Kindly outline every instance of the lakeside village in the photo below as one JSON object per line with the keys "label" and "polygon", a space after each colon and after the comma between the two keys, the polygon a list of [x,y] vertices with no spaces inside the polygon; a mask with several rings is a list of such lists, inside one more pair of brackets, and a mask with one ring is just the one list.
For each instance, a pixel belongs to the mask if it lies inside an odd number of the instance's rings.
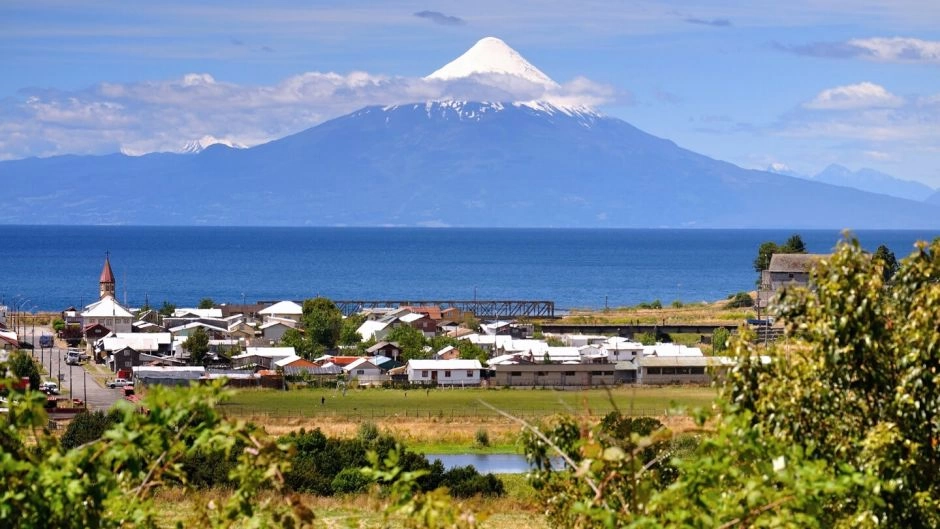
{"label": "lakeside village", "polygon": [[[582,388],[635,384],[707,384],[734,365],[731,357],[705,355],[700,348],[670,343],[643,344],[628,337],[578,334],[542,334],[534,325],[510,320],[478,321],[473,313],[462,313],[457,307],[409,306],[364,309],[356,315],[342,316],[331,302],[320,300],[331,314],[319,315],[319,319],[341,318],[332,331],[355,324],[353,339],[346,338],[342,346],[335,337],[318,347],[311,334],[323,334],[324,329],[310,329],[304,305],[293,301],[194,308],[174,308],[170,311],[129,309],[117,301],[110,259],[106,258],[99,280],[100,299],[79,311],[72,306],[63,311],[58,339],[82,350],[74,356],[108,366],[116,380],[145,384],[181,385],[196,381],[226,378],[231,386],[282,388],[289,382],[345,386],[519,387]],[[767,306],[776,291],[788,285],[807,284],[812,263],[821,256],[812,254],[774,254],[762,276],[755,306]],[[6,327],[7,309],[0,306],[0,356],[21,345],[15,329]],[[51,337],[45,336],[43,346],[51,348]]]}

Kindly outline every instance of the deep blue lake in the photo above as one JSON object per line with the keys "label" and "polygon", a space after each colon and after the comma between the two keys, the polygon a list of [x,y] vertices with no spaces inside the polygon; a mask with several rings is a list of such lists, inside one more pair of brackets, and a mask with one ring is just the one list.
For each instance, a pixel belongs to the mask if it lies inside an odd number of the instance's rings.
{"label": "deep blue lake", "polygon": [[[785,242],[791,230],[526,229],[291,228],[74,226],[2,226],[0,253],[0,295],[8,306],[14,300],[27,309],[60,310],[70,305],[78,307],[97,299],[98,279],[106,252],[110,252],[117,283],[117,297],[133,306],[166,302],[190,307],[206,296],[220,303],[261,300],[300,299],[321,295],[337,299],[522,299],[554,301],[558,309],[631,305],[656,299],[666,304],[677,299],[687,302],[722,299],[735,292],[754,289],[756,276],[751,266],[761,241]],[[900,257],[910,254],[915,240],[932,240],[940,231],[860,231],[856,235],[868,251],[884,243]],[[830,252],[842,235],[836,230],[799,231],[811,252]]]}

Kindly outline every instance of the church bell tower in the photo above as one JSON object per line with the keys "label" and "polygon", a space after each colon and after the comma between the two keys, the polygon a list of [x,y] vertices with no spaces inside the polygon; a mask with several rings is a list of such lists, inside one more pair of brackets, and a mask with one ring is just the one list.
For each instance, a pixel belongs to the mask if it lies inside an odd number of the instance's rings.
{"label": "church bell tower", "polygon": [[106,253],[106,259],[99,280],[99,289],[100,299],[109,296],[114,297],[115,293],[115,281],[109,260],[109,252]]}

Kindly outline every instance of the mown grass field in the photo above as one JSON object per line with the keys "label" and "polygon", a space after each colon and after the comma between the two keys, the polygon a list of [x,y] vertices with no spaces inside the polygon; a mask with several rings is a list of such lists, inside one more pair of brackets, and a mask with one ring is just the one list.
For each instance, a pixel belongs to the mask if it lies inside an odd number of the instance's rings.
{"label": "mown grass field", "polygon": [[275,417],[336,417],[369,419],[390,417],[409,418],[484,418],[499,417],[498,413],[486,404],[517,417],[525,418],[561,414],[591,415],[600,416],[616,409],[628,414],[658,416],[681,414],[683,410],[709,406],[715,398],[716,390],[709,387],[687,386],[668,386],[664,387],[635,387],[606,390],[598,389],[575,391],[562,391],[546,389],[449,389],[409,390],[372,388],[347,390],[345,394],[335,389],[303,389],[288,391],[246,389],[237,391],[231,400],[222,405],[225,412],[234,415],[265,415]]}

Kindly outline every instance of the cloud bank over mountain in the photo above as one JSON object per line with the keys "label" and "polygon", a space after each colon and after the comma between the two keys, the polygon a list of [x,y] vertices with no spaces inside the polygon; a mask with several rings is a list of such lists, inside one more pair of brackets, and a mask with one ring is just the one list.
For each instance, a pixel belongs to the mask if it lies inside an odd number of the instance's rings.
{"label": "cloud bank over mountain", "polygon": [[0,159],[75,154],[182,152],[193,142],[210,135],[229,145],[253,146],[279,138],[368,105],[388,105],[430,100],[516,101],[547,100],[562,104],[596,106],[618,100],[629,101],[630,95],[579,76],[561,85],[546,85],[512,75],[484,72],[457,78],[410,78],[355,71],[344,74],[329,72],[308,72],[289,77],[274,85],[250,86],[218,80],[208,73],[191,73],[175,79],[134,83],[103,83],[78,91],[23,89],[17,97],[0,101]]}

